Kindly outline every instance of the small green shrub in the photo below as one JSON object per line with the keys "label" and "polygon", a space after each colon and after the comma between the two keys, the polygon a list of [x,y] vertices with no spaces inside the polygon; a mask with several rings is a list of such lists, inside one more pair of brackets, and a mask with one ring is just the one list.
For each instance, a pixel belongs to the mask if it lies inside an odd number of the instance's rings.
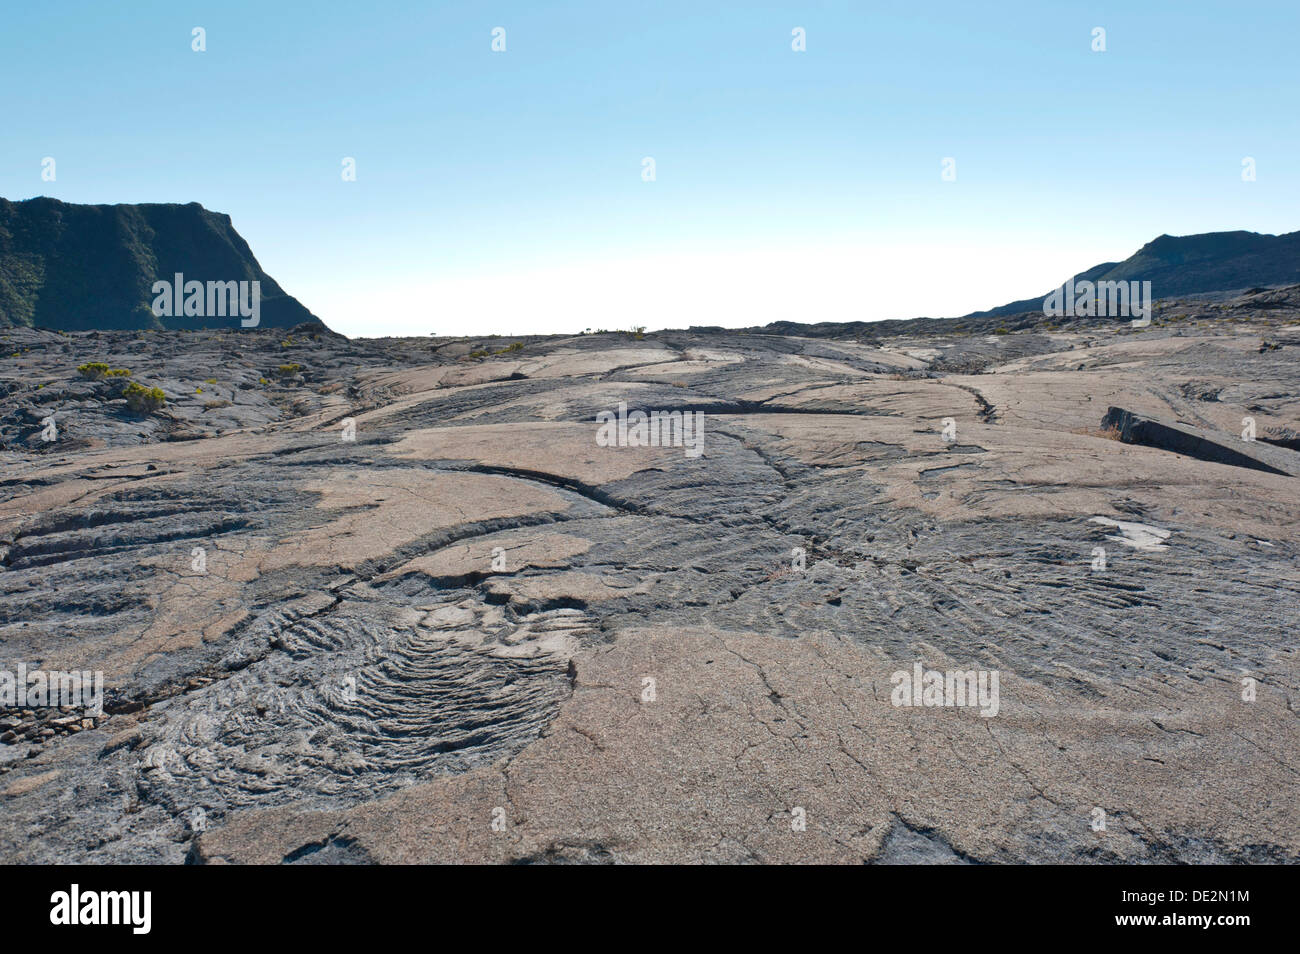
{"label": "small green shrub", "polygon": [[108,365],[102,362],[89,362],[78,366],[77,371],[84,379],[95,381],[100,380],[108,374],[110,370]]}
{"label": "small green shrub", "polygon": [[104,362],[89,362],[78,366],[77,371],[84,379],[95,381],[116,377],[123,378],[130,377],[132,372],[128,369],[120,368],[112,369]]}
{"label": "small green shrub", "polygon": [[150,413],[165,406],[166,400],[164,392],[158,387],[147,388],[135,382],[131,382],[126,388],[123,393],[131,409],[139,413]]}

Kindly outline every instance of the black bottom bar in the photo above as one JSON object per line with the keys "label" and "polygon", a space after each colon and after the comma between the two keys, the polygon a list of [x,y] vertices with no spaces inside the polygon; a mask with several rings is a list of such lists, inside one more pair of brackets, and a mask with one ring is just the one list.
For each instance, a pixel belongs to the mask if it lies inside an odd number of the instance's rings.
{"label": "black bottom bar", "polygon": [[[1031,930],[1071,938],[1119,937],[1176,938],[1182,944],[1194,935],[1229,944],[1260,926],[1280,930],[1293,887],[1293,871],[1280,867],[1062,867],[898,868],[849,873],[824,871],[810,879],[804,870],[765,873],[750,884],[751,874],[708,872],[706,890],[681,891],[682,871],[656,885],[662,871],[588,881],[537,881],[535,875],[502,882],[503,872],[406,868],[105,868],[69,866],[0,869],[7,920],[6,939],[16,946],[26,935],[75,935],[82,940],[114,937],[130,944],[181,940],[322,943],[336,947],[353,939],[374,945],[377,930],[390,939],[434,928],[436,937],[448,939],[487,925],[496,944],[512,929],[536,936],[546,921],[593,922],[593,930],[613,918],[633,935],[698,938],[704,931],[724,936],[769,929],[772,919],[827,930],[836,921],[849,931],[872,932],[892,926],[931,940],[991,940],[990,930]],[[75,884],[76,920],[116,920],[118,924],[71,924]]]}

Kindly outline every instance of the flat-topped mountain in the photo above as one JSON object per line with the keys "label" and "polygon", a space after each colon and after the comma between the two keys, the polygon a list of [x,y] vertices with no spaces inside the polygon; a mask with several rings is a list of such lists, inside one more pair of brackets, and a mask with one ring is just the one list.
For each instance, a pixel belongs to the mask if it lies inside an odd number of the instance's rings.
{"label": "flat-topped mountain", "polygon": [[[43,197],[17,202],[0,199],[0,327],[25,326],[58,330],[171,329],[239,327],[240,318],[235,309],[196,309],[172,308],[173,316],[158,317],[153,310],[156,282],[174,283],[178,273],[188,282],[215,283],[260,282],[259,327],[288,327],[320,320],[267,275],[227,215],[206,210],[199,204],[80,205]],[[244,292],[251,303],[251,283]]]}
{"label": "flat-topped mountain", "polygon": [[[1242,290],[1263,286],[1294,284],[1300,281],[1300,231],[1275,236],[1244,231],[1206,233],[1177,237],[1165,234],[1148,243],[1125,261],[1101,263],[1074,276],[1074,281],[1152,281],[1152,295],[1157,298]],[[1012,315],[1041,309],[1049,289],[1041,294],[966,316],[973,317]]]}

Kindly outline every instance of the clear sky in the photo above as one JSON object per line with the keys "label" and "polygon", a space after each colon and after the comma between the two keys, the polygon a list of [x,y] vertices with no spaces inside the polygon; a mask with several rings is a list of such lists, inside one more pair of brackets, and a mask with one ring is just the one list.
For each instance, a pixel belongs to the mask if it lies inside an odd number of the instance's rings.
{"label": "clear sky", "polygon": [[[1275,233],[1300,230],[1300,2],[1293,0],[1114,2],[928,0],[924,2],[424,2],[11,0],[0,18],[3,131],[0,135],[0,196],[14,200],[40,195],[87,203],[196,201],[230,215],[268,273],[327,323],[348,335],[513,333],[886,318],[961,314],[1041,292],[1099,261],[1123,259],[1156,235],[1239,229]],[[1255,158],[1257,181],[1242,181],[1242,158]],[[206,52],[192,51],[192,28],[206,30]],[[56,181],[41,180],[43,158],[55,158]],[[1106,52],[1093,52],[1093,28],[1104,27]],[[355,158],[356,181],[343,181],[343,158]],[[505,51],[493,52],[493,28],[505,28]],[[794,28],[805,30],[806,51],[792,50]],[[941,177],[947,157],[955,160],[956,181]],[[654,158],[655,181],[643,179],[644,158]]]}

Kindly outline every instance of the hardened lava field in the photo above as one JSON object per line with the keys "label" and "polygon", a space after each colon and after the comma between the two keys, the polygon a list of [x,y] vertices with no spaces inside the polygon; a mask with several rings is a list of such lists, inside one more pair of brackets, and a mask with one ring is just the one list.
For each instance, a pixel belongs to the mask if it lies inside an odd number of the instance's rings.
{"label": "hardened lava field", "polygon": [[[1123,440],[1102,422],[1111,407],[1192,427],[1236,448],[1246,427],[1285,470],[1300,454],[1300,287],[1218,300],[1163,301],[1151,328],[1105,321],[947,320],[813,337],[713,330],[520,338],[348,340],[320,329],[172,333],[4,331],[0,381],[0,666],[103,672],[104,713],[13,706],[0,710],[0,860],[7,862],[417,862],[421,861],[1100,862],[1296,861],[1300,856],[1296,626],[1300,608],[1300,477]],[[997,708],[897,704],[896,676],[917,666],[998,674]],[[631,409],[701,416],[701,449],[597,442],[597,414]],[[131,410],[121,382],[77,373],[97,361],[167,394],[165,408]]]}

